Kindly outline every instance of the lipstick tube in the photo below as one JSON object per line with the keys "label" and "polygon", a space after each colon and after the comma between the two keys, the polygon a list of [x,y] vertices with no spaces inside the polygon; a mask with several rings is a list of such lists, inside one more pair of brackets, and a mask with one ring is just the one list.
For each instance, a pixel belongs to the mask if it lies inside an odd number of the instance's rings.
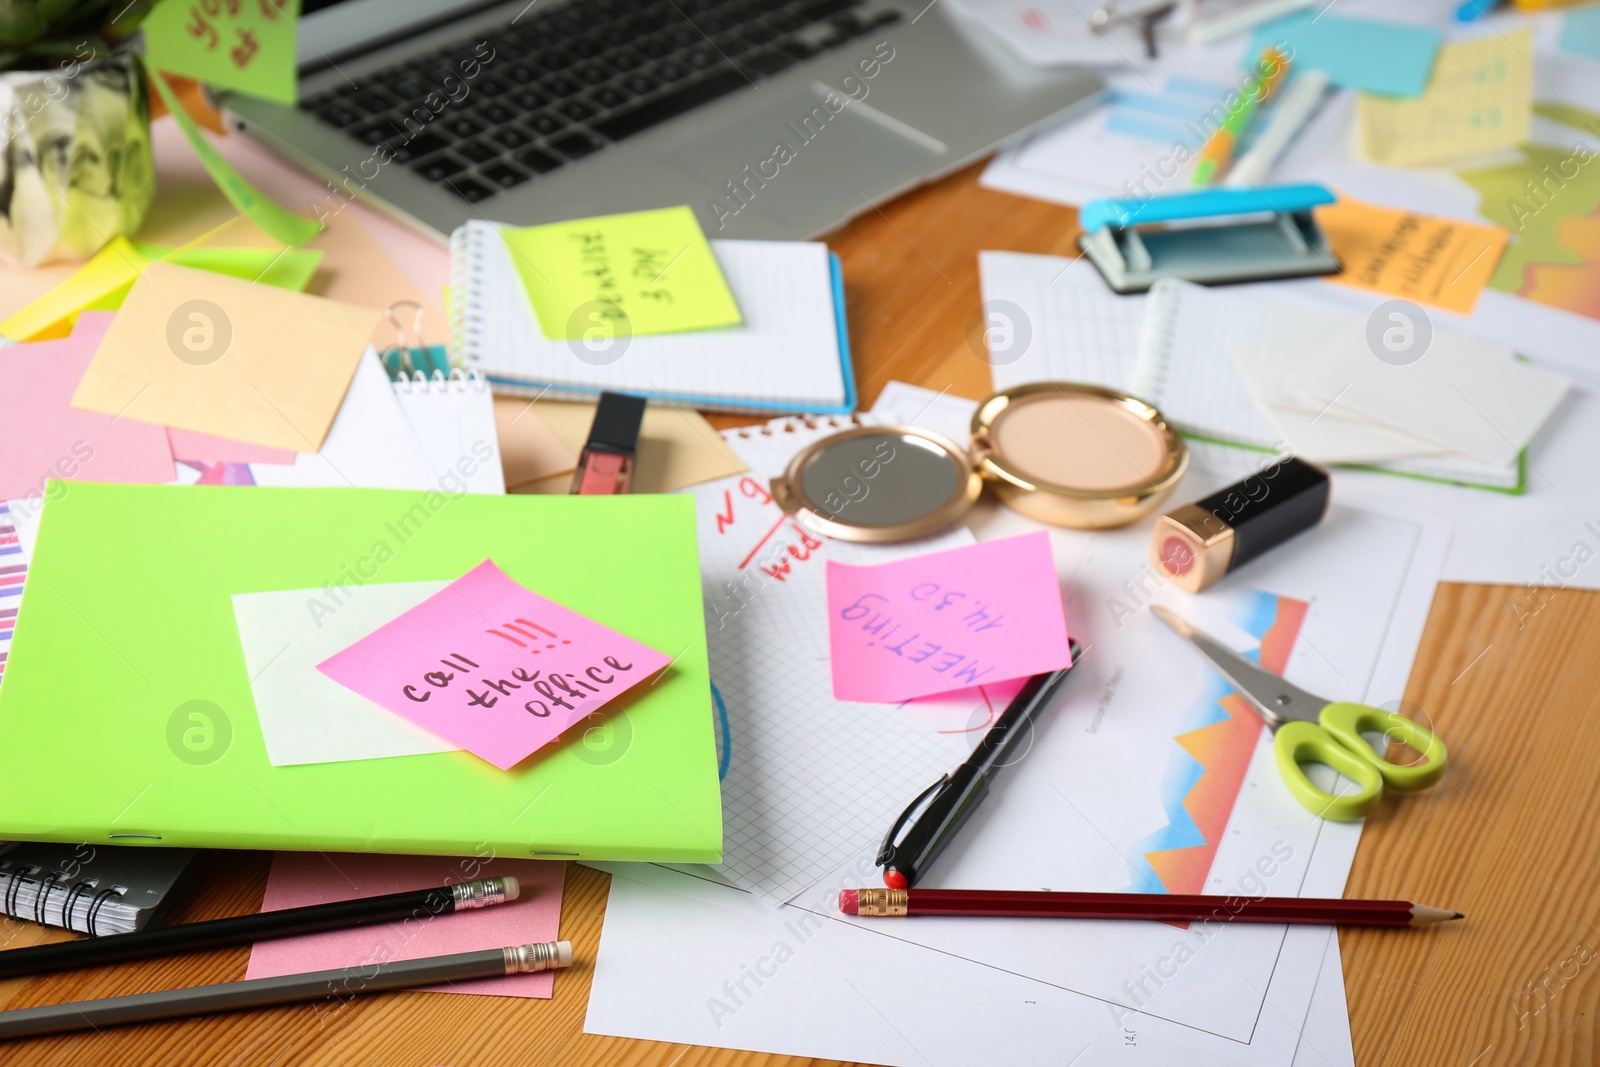
{"label": "lipstick tube", "polygon": [[616,495],[630,492],[634,473],[635,455],[646,402],[644,398],[623,394],[606,392],[601,394],[588,438],[579,458],[570,493],[577,495]]}
{"label": "lipstick tube", "polygon": [[1329,474],[1319,466],[1291,457],[1199,501],[1174,510],[1157,520],[1151,547],[1151,562],[1159,574],[1190,592],[1199,592],[1240,566],[1320,523],[1327,509],[1331,482]]}

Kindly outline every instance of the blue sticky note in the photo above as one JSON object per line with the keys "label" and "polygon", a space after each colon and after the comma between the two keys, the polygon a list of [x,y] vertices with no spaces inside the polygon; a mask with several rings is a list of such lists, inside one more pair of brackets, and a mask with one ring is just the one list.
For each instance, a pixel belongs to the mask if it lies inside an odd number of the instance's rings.
{"label": "blue sticky note", "polygon": [[1600,4],[1575,9],[1565,12],[1559,46],[1563,50],[1600,61]]}
{"label": "blue sticky note", "polygon": [[1247,63],[1254,64],[1264,49],[1275,46],[1289,50],[1292,70],[1323,69],[1332,85],[1389,96],[1412,97],[1420,95],[1426,86],[1441,39],[1440,33],[1428,28],[1306,11],[1259,26],[1247,51]]}

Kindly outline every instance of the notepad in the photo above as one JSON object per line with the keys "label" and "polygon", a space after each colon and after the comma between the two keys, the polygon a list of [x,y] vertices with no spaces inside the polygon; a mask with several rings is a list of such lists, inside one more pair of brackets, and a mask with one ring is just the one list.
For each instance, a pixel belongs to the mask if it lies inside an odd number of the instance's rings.
{"label": "notepad", "polygon": [[981,251],[978,256],[985,317],[984,335],[973,340],[988,352],[994,388],[1000,390],[1039,381],[1083,381],[1126,391],[1131,386],[1140,330],[1148,297],[1144,294],[1119,295],[1111,291],[1098,271],[1086,260],[1000,251]]}
{"label": "notepad", "polygon": [[[1279,451],[1293,444],[1260,404],[1233,353],[1255,350],[1262,342],[1268,302],[1255,295],[1209,288],[1178,280],[1163,280],[1152,288],[1140,341],[1133,392],[1156,406],[1187,435],[1224,444],[1265,451]],[[1420,456],[1373,464],[1371,470],[1518,492],[1525,484],[1520,458],[1509,463],[1493,463],[1462,456]]]}
{"label": "notepad", "polygon": [[[170,846],[711,862],[721,856],[721,809],[692,500],[677,496],[545,497],[364,490],[84,485],[45,506],[23,610],[0,697],[0,838],[105,842],[112,833],[148,835],[127,840]],[[324,610],[336,612],[364,597],[366,583],[452,580],[489,556],[514,580],[673,657],[672,669],[628,697],[607,719],[623,743],[600,746],[578,737],[504,772],[463,751],[283,768],[269,761],[234,620],[233,594],[315,589]]]}
{"label": "notepad", "polygon": [[840,270],[824,243],[805,242],[711,241],[712,248],[744,320],[741,326],[683,334],[629,336],[607,333],[571,340],[544,339],[530,301],[497,225],[474,221],[452,235],[451,350],[467,367],[483,372],[496,392],[588,398],[609,389],[704,409],[773,412],[849,413],[855,404]]}

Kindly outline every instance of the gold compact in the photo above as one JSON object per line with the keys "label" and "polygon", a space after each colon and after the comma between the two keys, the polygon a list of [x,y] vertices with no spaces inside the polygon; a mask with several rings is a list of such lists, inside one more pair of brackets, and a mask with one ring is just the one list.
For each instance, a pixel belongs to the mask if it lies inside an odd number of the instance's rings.
{"label": "gold compact", "polygon": [[844,540],[881,543],[925,537],[955,524],[989,485],[1001,501],[1030,517],[1053,524],[1085,529],[1127,525],[1155,509],[1170,495],[1187,466],[1187,448],[1156,408],[1116,390],[1078,383],[1032,383],[996,394],[980,405],[971,423],[970,450],[935,433],[909,426],[860,426],[823,438],[799,452],[772,485],[773,499],[813,532]]}

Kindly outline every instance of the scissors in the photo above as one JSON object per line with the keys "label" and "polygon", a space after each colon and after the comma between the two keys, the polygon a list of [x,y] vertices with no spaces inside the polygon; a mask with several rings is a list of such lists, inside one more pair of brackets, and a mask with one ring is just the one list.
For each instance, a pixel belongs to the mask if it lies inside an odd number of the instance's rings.
{"label": "scissors", "polygon": [[[1398,714],[1362,704],[1330,701],[1306,692],[1248,660],[1162,605],[1152,605],[1154,614],[1203,653],[1275,733],[1275,755],[1280,774],[1296,800],[1318,816],[1337,821],[1357,821],[1370,812],[1381,798],[1385,784],[1398,791],[1420,790],[1437,782],[1447,766],[1447,751],[1442,741],[1427,728]],[[1387,762],[1363,737],[1363,733],[1381,733],[1422,753],[1422,761],[1408,766]],[[1360,787],[1352,794],[1332,794],[1314,785],[1305,773],[1304,764],[1323,764]]]}

